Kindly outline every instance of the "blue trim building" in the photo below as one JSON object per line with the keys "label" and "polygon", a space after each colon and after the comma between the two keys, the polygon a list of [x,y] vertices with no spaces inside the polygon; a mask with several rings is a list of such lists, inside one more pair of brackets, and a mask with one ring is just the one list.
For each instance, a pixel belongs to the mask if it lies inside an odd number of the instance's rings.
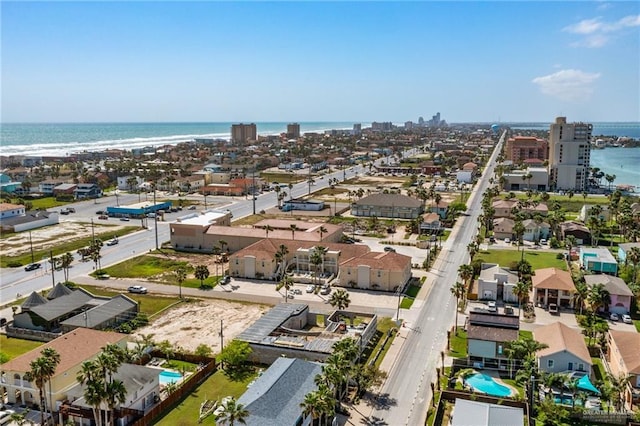
{"label": "blue trim building", "polygon": [[146,202],[134,204],[126,206],[117,206],[107,207],[107,214],[111,217],[119,217],[140,218],[145,217],[150,213],[156,213],[161,210],[165,211],[172,207],[172,201],[167,201],[165,202],[157,203],[155,204]]}

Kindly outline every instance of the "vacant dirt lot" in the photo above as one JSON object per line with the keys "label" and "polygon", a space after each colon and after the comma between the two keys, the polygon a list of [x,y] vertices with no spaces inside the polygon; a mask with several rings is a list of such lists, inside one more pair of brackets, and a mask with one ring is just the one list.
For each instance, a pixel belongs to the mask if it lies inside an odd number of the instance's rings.
{"label": "vacant dirt lot", "polygon": [[176,346],[180,347],[187,351],[193,352],[201,344],[207,344],[215,354],[220,351],[220,328],[222,319],[224,343],[228,343],[269,309],[269,306],[242,304],[218,300],[204,300],[180,306],[171,310],[155,320],[148,326],[138,330],[132,337],[138,337],[142,334],[153,334],[153,340],[157,342],[167,340]]}

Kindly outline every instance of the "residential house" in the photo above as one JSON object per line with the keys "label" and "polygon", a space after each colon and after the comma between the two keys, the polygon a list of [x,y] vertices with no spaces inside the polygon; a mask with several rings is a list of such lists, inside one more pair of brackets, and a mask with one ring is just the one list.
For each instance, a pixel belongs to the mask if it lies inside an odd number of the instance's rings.
{"label": "residential house", "polygon": [[83,199],[98,198],[103,196],[102,191],[98,184],[94,183],[78,183],[74,191],[74,195],[76,199]]}
{"label": "residential house", "polygon": [[509,365],[509,359],[505,353],[506,343],[518,339],[519,334],[519,316],[492,313],[483,311],[471,311],[467,320],[467,343],[468,363],[477,368],[492,368],[507,369]]}
{"label": "residential house", "polygon": [[39,183],[39,192],[45,195],[53,195],[54,193],[54,188],[61,184],[65,183],[64,180],[46,180]]}
{"label": "residential house", "polygon": [[548,190],[548,181],[549,175],[547,169],[543,167],[535,167],[535,164],[533,164],[525,170],[517,170],[501,175],[504,179],[503,188],[506,191],[525,191],[529,190],[538,191],[544,191]]}
{"label": "residential house", "polygon": [[519,203],[515,200],[504,200],[500,199],[493,202],[492,206],[494,210],[494,218],[499,218],[504,217],[509,218],[513,216],[512,211]]}
{"label": "residential house", "polygon": [[0,203],[0,220],[4,220],[10,218],[25,215],[25,205],[20,205],[8,203]]}
{"label": "residential house", "polygon": [[0,226],[4,232],[12,232],[16,233],[44,227],[57,224],[59,223],[59,212],[50,212],[38,210],[34,210],[21,215],[0,219]]}
{"label": "residential house", "polygon": [[591,232],[588,227],[583,224],[579,222],[573,221],[566,221],[559,224],[561,237],[564,241],[570,234],[574,237],[578,245],[589,244],[591,241]]}
{"label": "residential house", "polygon": [[428,213],[423,215],[422,219],[422,223],[420,225],[420,233],[435,234],[439,234],[443,229],[440,217],[437,213]]}
{"label": "residential house", "polygon": [[574,301],[573,294],[577,292],[570,272],[555,268],[543,268],[535,271],[535,275],[532,276],[532,282],[534,295],[533,299],[537,305],[547,307],[550,303],[554,303],[558,306],[573,308]]}
{"label": "residential house", "polygon": [[451,421],[450,426],[487,426],[510,425],[519,425],[523,424],[524,412],[523,408],[513,407],[502,404],[493,404],[458,398],[456,398]]}
{"label": "residential house", "polygon": [[340,264],[340,269],[338,277],[338,281],[334,285],[364,289],[369,289],[385,291],[396,291],[398,287],[403,288],[412,276],[411,267],[411,257],[393,252],[370,252],[354,258],[343,260]]}
{"label": "residential house", "polygon": [[618,264],[616,260],[608,249],[603,247],[587,247],[583,246],[579,248],[579,260],[581,268],[592,273],[602,273],[616,275],[618,270]]}
{"label": "residential house", "polygon": [[[7,336],[35,340],[48,341],[56,338],[79,327],[99,329],[111,329],[123,322],[134,319],[138,312],[138,303],[123,294],[112,297],[95,296],[81,288],[79,288],[66,294],[59,290],[57,295],[44,303],[30,296],[21,307],[21,312],[14,315],[13,320],[7,324],[6,330]],[[61,283],[55,287],[64,287]],[[55,288],[50,293],[57,292]]]}
{"label": "residential house", "polygon": [[624,243],[618,244],[618,250],[617,255],[619,262],[625,264],[629,263],[627,259],[627,256],[631,249],[635,247],[639,249],[640,249],[640,242],[636,242],[634,243]]}
{"label": "residential house", "polygon": [[526,219],[521,222],[525,228],[523,236],[523,240],[533,242],[538,242],[542,239],[548,239],[550,232],[550,225],[545,222],[539,222],[535,220],[531,219]]}
{"label": "residential house", "polygon": [[180,217],[170,224],[170,238],[171,244],[174,249],[194,249],[198,251],[202,251],[211,252],[216,242],[208,237],[207,231],[212,226],[217,226],[230,227],[232,214],[228,211],[218,210],[208,210],[201,213],[192,213]]}
{"label": "residential house", "polygon": [[53,190],[53,195],[57,197],[63,195],[68,195],[72,196],[75,192],[76,186],[78,185],[71,183],[63,183],[61,184],[56,186]]}
{"label": "residential house", "polygon": [[[236,337],[239,341],[248,342],[252,349],[250,361],[265,364],[270,364],[280,357],[300,358],[305,360],[322,362],[333,353],[333,347],[336,342],[348,337],[354,339],[358,342],[360,351],[364,350],[370,340],[376,333],[377,315],[352,311],[335,311],[329,314],[311,311],[307,304],[287,303],[280,303],[272,308]],[[318,333],[311,333],[307,330],[311,327],[322,330]],[[358,325],[354,323],[355,318],[362,320]]]}
{"label": "residential house", "polygon": [[504,239],[506,238],[513,239],[513,229],[515,224],[514,220],[507,217],[500,217],[493,220],[493,231],[495,239]]}
{"label": "residential house", "polygon": [[552,373],[569,373],[574,371],[585,372],[590,376],[592,369],[592,363],[590,354],[585,342],[584,337],[578,329],[571,328],[559,321],[533,329],[533,339],[540,343],[547,345],[547,348],[539,350],[536,354],[538,365],[538,369],[543,372]]}
{"label": "residential house", "polygon": [[[582,222],[587,223],[590,217],[594,216],[591,209],[595,206],[586,204],[582,206],[577,219]],[[601,211],[598,216],[598,219],[601,219],[605,221],[609,221],[611,215],[608,206],[604,205],[600,205]]]}
{"label": "residential house", "polygon": [[[584,279],[587,286],[591,287],[597,284],[603,284],[605,289],[610,293],[611,302],[608,307],[608,311],[620,314],[628,314],[631,310],[631,304],[634,296],[633,293],[624,281],[618,277],[606,274],[598,274],[594,275],[584,275]],[[600,311],[603,310],[607,307],[601,307]]]}
{"label": "residential house", "polygon": [[486,263],[482,263],[478,280],[475,282],[471,293],[476,294],[479,300],[502,300],[508,303],[517,303],[518,299],[513,290],[518,281],[518,275],[505,268],[501,268],[498,264]]}
{"label": "residential house", "polygon": [[240,397],[237,402],[243,405],[249,414],[244,420],[243,424],[250,426],[302,426],[311,425],[313,420],[310,415],[303,415],[301,404],[308,393],[317,389],[315,377],[322,373],[322,364],[295,358],[284,358],[280,357],[254,381]]}
{"label": "residential house", "polygon": [[608,349],[606,355],[606,361],[614,377],[629,377],[629,385],[624,395],[625,405],[630,408],[631,402],[636,403],[640,402],[640,333],[633,331],[622,331],[610,329],[607,336],[607,341]]}
{"label": "residential house", "polygon": [[[118,405],[115,414],[117,419],[115,424],[122,425],[132,424],[158,403],[160,395],[160,389],[159,376],[162,370],[141,365],[123,363],[113,375],[113,379],[122,381],[126,391],[124,402]],[[93,406],[88,403],[84,395],[87,386],[78,383],[68,390],[67,398],[60,409],[69,420],[89,426],[93,423],[94,415],[88,416]],[[101,410],[107,410],[108,406],[104,403]]]}
{"label": "residential house", "polygon": [[69,390],[77,384],[76,378],[81,369],[82,363],[94,359],[102,352],[102,348],[108,344],[114,344],[126,349],[128,335],[85,328],[78,328],[20,356],[0,365],[0,390],[9,403],[34,407],[39,405],[39,395],[35,384],[29,381],[27,373],[31,370],[30,363],[41,355],[41,351],[45,348],[51,348],[60,354],[60,362],[57,367],[55,373],[48,382],[46,395],[48,407],[56,407],[56,403],[67,400]]}
{"label": "residential house", "polygon": [[410,219],[414,219],[423,213],[423,205],[422,201],[415,198],[399,194],[388,194],[381,193],[370,195],[362,198],[351,204],[351,214],[355,216],[391,218]]}

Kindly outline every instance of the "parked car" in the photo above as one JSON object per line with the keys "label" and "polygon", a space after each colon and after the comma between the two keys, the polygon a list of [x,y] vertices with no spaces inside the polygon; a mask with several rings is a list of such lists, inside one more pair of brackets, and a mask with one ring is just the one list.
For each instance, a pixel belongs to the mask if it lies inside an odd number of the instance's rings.
{"label": "parked car", "polygon": [[41,264],[39,263],[33,263],[28,265],[24,268],[25,270],[26,271],[32,271],[40,268],[41,266]]}
{"label": "parked car", "polygon": [[298,288],[294,289],[293,288],[293,293],[297,295],[301,295],[302,294],[302,290],[300,289],[296,289]]}
{"label": "parked car", "polygon": [[511,242],[510,238],[505,238],[504,241],[507,245],[508,244]]}
{"label": "parked car", "polygon": [[194,205],[189,206],[187,209],[190,210],[196,210],[196,206]]}
{"label": "parked car", "polygon": [[551,314],[559,314],[559,312],[558,305],[554,303],[550,303],[548,307],[548,312]]}
{"label": "parked car", "polygon": [[497,308],[496,303],[495,301],[489,301],[487,304],[488,311],[491,312],[497,312]]}
{"label": "parked car", "polygon": [[292,299],[296,298],[295,297],[295,295],[294,291],[291,290],[287,292],[287,298]]}
{"label": "parked car", "polygon": [[119,239],[115,238],[111,240],[106,243],[107,246],[112,246],[117,245],[119,241],[117,240]]}
{"label": "parked car", "polygon": [[611,314],[610,312],[609,319],[612,321],[616,321],[614,322],[620,321],[620,316],[616,313],[612,312]]}
{"label": "parked car", "polygon": [[628,314],[623,314],[622,317],[622,321],[627,324],[632,324],[633,322],[631,316]]}
{"label": "parked car", "polygon": [[107,220],[110,218],[106,215],[101,215],[97,218],[103,220]]}
{"label": "parked car", "polygon": [[384,246],[384,251],[387,252],[394,252],[396,251],[393,247],[387,246],[385,248]]}
{"label": "parked car", "polygon": [[76,212],[75,208],[71,207],[67,208],[67,211],[70,213],[74,213]]}
{"label": "parked car", "polygon": [[545,245],[547,244],[547,240],[545,239],[541,239],[540,242],[541,245]]}
{"label": "parked car", "polygon": [[133,293],[142,294],[146,294],[147,292],[147,288],[142,286],[136,285],[134,286],[132,286],[128,287],[128,292]]}
{"label": "parked car", "polygon": [[331,287],[328,285],[324,285],[321,289],[320,294],[325,295],[327,295],[331,293]]}
{"label": "parked car", "polygon": [[306,287],[306,292],[309,293],[313,293],[315,290],[315,286],[312,284],[311,284]]}
{"label": "parked car", "polygon": [[131,220],[127,217],[123,217],[119,219],[122,221],[129,221]]}
{"label": "parked car", "polygon": [[227,275],[226,275],[222,277],[220,281],[221,284],[226,284],[230,283],[231,279],[231,277]]}

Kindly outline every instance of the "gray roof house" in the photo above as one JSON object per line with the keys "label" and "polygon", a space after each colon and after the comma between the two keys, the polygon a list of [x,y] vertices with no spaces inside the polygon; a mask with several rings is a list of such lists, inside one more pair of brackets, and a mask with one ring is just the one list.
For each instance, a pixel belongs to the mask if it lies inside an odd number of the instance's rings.
{"label": "gray roof house", "polygon": [[395,218],[408,219],[414,219],[421,215],[424,211],[424,207],[422,201],[415,198],[399,194],[386,194],[380,193],[367,196],[358,200],[351,205],[351,212],[354,216]]}
{"label": "gray roof house", "polygon": [[523,425],[524,413],[522,408],[511,407],[503,405],[485,403],[462,399],[456,399],[452,417],[451,426],[507,426]]}
{"label": "gray roof house", "polygon": [[243,404],[250,414],[245,420],[247,426],[293,426],[307,423],[308,419],[304,418],[300,404],[304,401],[305,395],[317,388],[314,380],[317,375],[321,373],[321,364],[294,358],[278,358],[245,392],[238,400],[238,403]]}

